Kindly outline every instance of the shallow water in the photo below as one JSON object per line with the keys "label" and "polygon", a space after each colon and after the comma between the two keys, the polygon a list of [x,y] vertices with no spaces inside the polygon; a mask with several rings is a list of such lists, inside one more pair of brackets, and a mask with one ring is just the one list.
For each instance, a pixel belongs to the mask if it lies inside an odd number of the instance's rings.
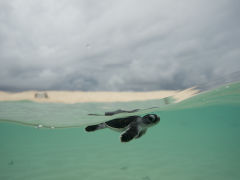
{"label": "shallow water", "polygon": [[[146,134],[142,137],[129,143],[120,143],[119,138],[119,133],[107,129],[98,131],[93,133],[86,133],[82,127],[55,129],[37,128],[13,123],[5,122],[0,122],[0,179],[6,180],[23,179],[35,179],[39,180],[56,179],[81,179],[126,180],[155,180],[162,179],[167,180],[174,179],[194,179],[198,180],[202,179],[221,180],[229,179],[236,180],[240,179],[240,102],[237,101],[240,96],[240,91],[236,87],[231,85],[224,89],[220,90],[220,95],[214,90],[207,94],[203,94],[188,102],[183,102],[182,108],[176,106],[165,109],[158,109],[157,114],[161,117],[161,121],[157,126],[150,128]],[[195,106],[199,99],[204,100],[205,104]],[[212,103],[211,99],[225,99],[217,102]],[[222,92],[230,88],[229,92],[233,92],[227,94]],[[27,112],[26,117],[32,116]],[[193,108],[188,108],[190,103]]]}

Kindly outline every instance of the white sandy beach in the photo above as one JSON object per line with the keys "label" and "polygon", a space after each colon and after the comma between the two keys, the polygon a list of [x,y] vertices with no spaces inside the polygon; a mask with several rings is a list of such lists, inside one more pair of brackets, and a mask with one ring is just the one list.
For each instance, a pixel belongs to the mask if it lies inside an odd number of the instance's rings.
{"label": "white sandy beach", "polygon": [[[190,97],[191,97],[199,92],[199,91],[193,88],[191,88],[181,91],[162,91],[140,92],[94,92],[72,91],[27,91],[15,93],[6,92],[0,91],[0,101],[12,101],[25,100],[29,100],[37,102],[45,102],[64,103],[68,103],[73,104],[71,103],[88,102],[119,102],[138,101],[156,99],[160,99],[165,98],[171,96],[177,100],[177,102],[181,101]],[[36,98],[35,95],[37,93],[47,93],[48,97],[49,98]]]}

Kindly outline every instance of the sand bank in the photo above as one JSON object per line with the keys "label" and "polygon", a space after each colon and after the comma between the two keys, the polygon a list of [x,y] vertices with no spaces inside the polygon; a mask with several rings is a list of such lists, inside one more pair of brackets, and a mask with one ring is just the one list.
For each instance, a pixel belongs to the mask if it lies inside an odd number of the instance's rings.
{"label": "sand bank", "polygon": [[[12,93],[0,91],[0,101],[12,101],[25,100],[29,100],[37,102],[45,102],[64,103],[68,103],[91,102],[119,102],[138,101],[156,99],[160,99],[171,96],[175,98],[178,102],[188,98],[198,93],[199,91],[193,88],[191,88],[181,91],[162,91],[140,92],[93,92],[71,91],[27,91],[15,93]],[[47,93],[47,97],[43,96],[43,93]],[[36,95],[37,94],[40,96],[36,97]]]}

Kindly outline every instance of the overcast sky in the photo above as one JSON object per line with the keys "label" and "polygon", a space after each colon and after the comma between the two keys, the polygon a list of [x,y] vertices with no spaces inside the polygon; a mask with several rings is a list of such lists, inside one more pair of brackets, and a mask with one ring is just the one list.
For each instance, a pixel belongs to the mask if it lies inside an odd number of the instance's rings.
{"label": "overcast sky", "polygon": [[33,90],[73,90],[96,91],[102,90],[113,91],[140,91],[170,89],[183,89],[194,85],[207,84],[218,81],[221,85],[224,81],[224,77],[239,76],[240,64],[240,0],[234,0],[139,0],[39,0],[0,0],[0,90],[12,91]]}

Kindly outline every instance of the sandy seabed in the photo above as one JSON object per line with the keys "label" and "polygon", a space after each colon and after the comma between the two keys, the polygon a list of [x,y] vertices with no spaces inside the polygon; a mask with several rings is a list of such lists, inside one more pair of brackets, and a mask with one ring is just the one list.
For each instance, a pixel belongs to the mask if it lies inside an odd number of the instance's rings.
{"label": "sandy seabed", "polygon": [[[200,91],[194,88],[190,88],[185,90],[179,91],[170,90],[166,91],[159,91],[137,92],[102,92],[104,91],[96,92],[71,91],[28,91],[13,93],[0,91],[0,101],[11,101],[28,100],[38,102],[43,102],[64,103],[68,103],[70,104],[84,102],[121,102],[136,101],[140,101],[165,98],[170,96],[176,99],[178,102],[193,96]],[[47,94],[47,97],[44,96],[44,93]]]}

